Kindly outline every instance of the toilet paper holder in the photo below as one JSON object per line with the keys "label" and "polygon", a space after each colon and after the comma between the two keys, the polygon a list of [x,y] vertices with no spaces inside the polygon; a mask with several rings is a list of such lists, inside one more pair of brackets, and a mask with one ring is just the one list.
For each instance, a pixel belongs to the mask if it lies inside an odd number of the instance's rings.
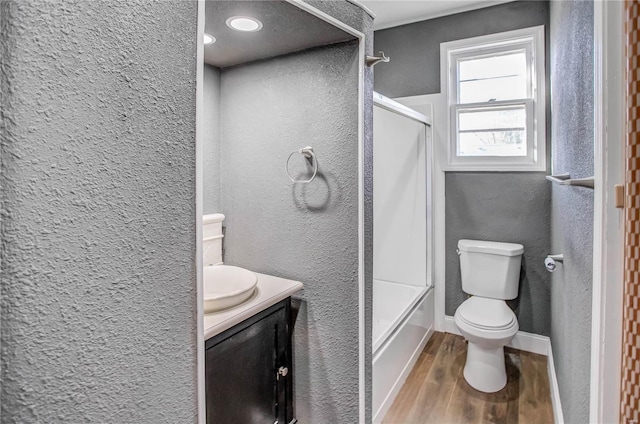
{"label": "toilet paper holder", "polygon": [[557,262],[562,263],[563,263],[564,259],[563,254],[556,254],[554,255],[547,255],[547,256],[544,262],[545,264],[546,269],[550,272],[554,272],[556,270],[557,266]]}

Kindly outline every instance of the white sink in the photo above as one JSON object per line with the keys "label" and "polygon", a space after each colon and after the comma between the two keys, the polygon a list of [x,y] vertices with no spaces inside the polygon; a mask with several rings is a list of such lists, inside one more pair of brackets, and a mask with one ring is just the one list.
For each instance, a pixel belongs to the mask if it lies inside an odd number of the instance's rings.
{"label": "white sink", "polygon": [[224,265],[204,266],[204,312],[209,313],[233,307],[241,304],[253,296],[256,289],[258,279],[255,273],[239,267]]}

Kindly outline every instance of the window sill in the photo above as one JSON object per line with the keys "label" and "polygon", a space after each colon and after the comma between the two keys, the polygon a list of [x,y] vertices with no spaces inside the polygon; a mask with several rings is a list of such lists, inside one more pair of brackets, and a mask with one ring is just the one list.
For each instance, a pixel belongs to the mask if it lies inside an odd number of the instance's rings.
{"label": "window sill", "polygon": [[449,164],[441,166],[441,170],[445,172],[547,172],[546,163],[534,164],[488,164]]}

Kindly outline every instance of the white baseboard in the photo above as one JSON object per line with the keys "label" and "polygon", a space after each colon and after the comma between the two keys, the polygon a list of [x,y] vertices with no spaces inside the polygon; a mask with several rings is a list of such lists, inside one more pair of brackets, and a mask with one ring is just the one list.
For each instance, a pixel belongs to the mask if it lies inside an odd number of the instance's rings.
{"label": "white baseboard", "polygon": [[[550,341],[548,337],[521,331],[518,331],[512,340],[507,346],[517,349],[542,355],[547,356],[549,351]],[[459,330],[454,321],[454,317],[450,316],[445,316],[445,331],[452,334],[461,335]]]}
{"label": "white baseboard", "polygon": [[[547,356],[548,375],[550,384],[550,389],[555,421],[556,424],[563,424],[564,422],[559,392],[558,383],[553,358],[550,338],[545,336],[519,331],[507,346],[524,351]],[[459,330],[454,321],[454,317],[450,316],[445,316],[445,331],[452,334],[461,335]]]}
{"label": "white baseboard", "polygon": [[551,344],[549,342],[547,357],[548,371],[548,375],[550,384],[551,396],[554,413],[555,423],[558,424],[564,424],[563,412],[562,410],[559,389],[558,384],[553,357]]}
{"label": "white baseboard", "polygon": [[519,331],[508,345],[510,347],[524,351],[543,355],[547,356],[548,352],[548,348],[550,345],[550,339],[547,337],[525,332]]}

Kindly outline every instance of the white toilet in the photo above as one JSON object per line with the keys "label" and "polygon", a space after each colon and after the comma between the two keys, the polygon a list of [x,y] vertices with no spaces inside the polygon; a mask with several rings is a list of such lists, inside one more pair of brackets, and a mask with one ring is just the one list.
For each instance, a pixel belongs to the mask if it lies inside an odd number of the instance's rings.
{"label": "white toilet", "polygon": [[460,305],[455,312],[454,320],[457,327],[468,342],[466,363],[464,369],[465,380],[475,389],[487,393],[497,392],[505,386],[507,381],[503,348],[514,336],[519,328],[516,316],[504,301],[517,298],[522,255],[525,248],[520,244],[470,240],[458,240],[458,252],[460,259],[462,290],[472,296]]}

